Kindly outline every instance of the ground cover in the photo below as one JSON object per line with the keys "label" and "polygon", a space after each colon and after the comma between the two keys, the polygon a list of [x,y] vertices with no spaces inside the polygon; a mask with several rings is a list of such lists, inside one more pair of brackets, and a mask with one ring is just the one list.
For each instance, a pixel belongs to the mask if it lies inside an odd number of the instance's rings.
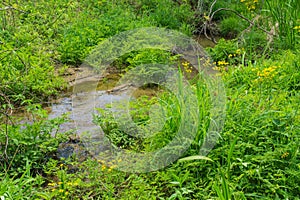
{"label": "ground cover", "polygon": [[[299,184],[300,170],[299,145],[300,119],[299,115],[300,61],[299,55],[300,20],[300,6],[296,0],[285,1],[273,0],[260,1],[252,0],[203,1],[139,0],[109,1],[61,1],[3,1],[0,5],[0,107],[0,197],[7,199],[298,199],[300,192]],[[67,85],[62,76],[69,69],[79,66],[92,49],[107,38],[127,30],[152,26],[169,28],[179,31],[191,37],[201,33],[218,43],[214,47],[206,49],[214,63],[214,69],[224,82],[226,93],[226,120],[218,142],[206,157],[179,160],[166,167],[156,171],[147,173],[131,173],[119,171],[117,167],[121,160],[111,160],[87,158],[83,161],[74,155],[66,160],[58,159],[56,152],[59,144],[73,139],[72,132],[64,133],[58,132],[60,124],[67,120],[67,115],[49,121],[42,104],[54,98],[66,89]],[[148,124],[151,117],[157,113],[151,109],[155,103],[164,107],[167,118],[162,130],[152,137],[146,139],[136,138],[124,132],[109,109],[102,109],[95,120],[103,129],[109,140],[117,146],[134,151],[148,152],[161,148],[171,141],[179,127],[183,114],[180,108],[180,101],[168,92],[161,92],[151,97],[142,96],[130,104],[131,116],[135,123],[142,127]],[[193,72],[189,64],[171,52],[147,49],[139,51],[130,52],[112,64],[123,73],[143,63],[177,64],[182,77],[190,77],[190,85],[198,100],[200,111],[196,137],[189,148],[181,157],[185,157],[197,155],[210,122],[210,94],[201,74],[197,76],[190,76]],[[34,122],[30,124],[19,124],[11,115],[19,109],[30,114]],[[156,84],[147,87],[158,87]],[[55,137],[50,136],[54,131]]]}

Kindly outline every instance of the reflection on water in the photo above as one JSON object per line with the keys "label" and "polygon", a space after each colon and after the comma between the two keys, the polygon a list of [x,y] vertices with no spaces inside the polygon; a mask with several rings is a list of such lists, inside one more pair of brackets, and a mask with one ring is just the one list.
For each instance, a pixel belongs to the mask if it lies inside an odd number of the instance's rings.
{"label": "reflection on water", "polygon": [[[86,82],[80,82],[80,87],[76,87],[76,93],[74,90],[72,95],[62,98],[49,106],[50,113],[49,114],[49,120],[67,113],[69,114],[69,121],[62,124],[59,131],[62,132],[70,131],[71,130],[79,134],[90,131],[92,132],[95,127],[93,123],[93,114],[97,113],[95,108],[106,108],[110,104],[131,99],[137,98],[142,95],[153,96],[157,96],[162,90],[158,88],[135,88],[131,86],[121,85],[115,88],[119,80],[119,76],[111,76],[110,78],[106,78],[105,81],[101,80],[96,82],[92,82],[87,80]],[[91,88],[94,86],[94,89]]]}
{"label": "reflection on water", "polygon": [[[69,121],[61,125],[60,130],[61,132],[65,132],[71,130],[76,130],[77,133],[82,133],[87,131],[94,125],[92,124],[93,118],[93,113],[96,113],[95,108],[105,108],[109,104],[130,98],[125,92],[121,92],[108,94],[106,90],[96,90],[96,88],[92,91],[91,86],[92,84],[88,81],[80,83],[81,92],[75,93],[68,97],[65,97],[52,104],[50,107],[49,119],[54,119],[52,118],[58,117],[66,113],[69,113]],[[104,83],[101,88],[111,88],[118,80],[111,80]],[[100,89],[99,86],[97,89]],[[86,88],[86,91],[83,89]]]}

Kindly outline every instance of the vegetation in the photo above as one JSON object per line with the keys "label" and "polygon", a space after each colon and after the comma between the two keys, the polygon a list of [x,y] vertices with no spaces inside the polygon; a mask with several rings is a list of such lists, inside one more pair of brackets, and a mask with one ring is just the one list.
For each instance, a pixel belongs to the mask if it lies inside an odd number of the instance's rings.
{"label": "vegetation", "polygon": [[[300,192],[300,156],[299,152],[300,134],[300,117],[299,113],[300,99],[300,59],[298,55],[300,46],[300,5],[297,0],[264,0],[189,1],[155,0],[127,0],[113,1],[103,0],[69,1],[65,0],[17,1],[4,1],[0,2],[0,186],[0,199],[182,199],[298,199]],[[59,126],[69,119],[66,115],[50,120],[42,105],[63,93],[67,86],[62,75],[69,69],[78,67],[95,47],[106,39],[127,30],[151,26],[173,29],[192,37],[201,34],[217,42],[214,47],[206,49],[214,63],[214,70],[224,83],[227,97],[225,123],[218,142],[205,158],[198,155],[210,123],[211,94],[203,77],[192,69],[189,63],[173,53],[159,50],[147,49],[131,52],[117,59],[113,64],[123,74],[141,64],[154,63],[167,64],[176,63],[181,77],[186,77],[190,86],[198,101],[199,121],[196,125],[196,137],[180,159],[161,169],[146,173],[131,173],[118,170],[118,165],[123,161],[117,158],[113,160],[95,159],[91,156],[82,160],[75,155],[62,159],[57,156],[57,150],[60,144],[73,140],[72,132],[61,132]],[[143,131],[150,123],[158,123],[167,118],[160,131],[145,139],[126,133],[110,108],[99,109],[99,115],[95,116],[95,122],[101,126],[107,137],[115,146],[137,152],[151,152],[166,146],[175,136],[185,115],[181,108],[181,100],[164,88],[154,84],[145,86],[157,88],[158,93],[153,96],[142,96],[130,102],[130,117]],[[31,116],[32,122],[20,123],[13,114],[21,110]],[[183,81],[178,81],[177,85],[180,93],[185,91],[182,87]],[[159,105],[164,112],[162,116],[155,105]]]}

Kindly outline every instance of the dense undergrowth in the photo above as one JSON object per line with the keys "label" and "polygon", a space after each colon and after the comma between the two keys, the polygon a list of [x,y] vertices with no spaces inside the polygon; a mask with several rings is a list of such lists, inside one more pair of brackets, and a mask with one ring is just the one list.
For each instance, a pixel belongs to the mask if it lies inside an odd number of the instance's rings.
{"label": "dense undergrowth", "polygon": [[[299,199],[300,189],[300,156],[299,152],[300,132],[300,60],[299,56],[300,18],[300,4],[295,0],[284,1],[276,0],[207,1],[135,0],[113,1],[72,1],[61,0],[57,1],[4,1],[0,3],[0,131],[0,197],[6,199]],[[123,31],[152,26],[174,29],[190,36],[201,33],[212,39],[215,37],[219,39],[215,47],[207,49],[215,65],[214,69],[222,79],[225,85],[227,99],[225,124],[218,142],[205,158],[186,161],[178,161],[158,171],[137,174],[123,172],[116,169],[120,160],[111,160],[109,164],[105,160],[88,158],[83,162],[74,156],[67,160],[58,159],[56,153],[59,144],[68,140],[71,133],[59,133],[59,126],[67,119],[66,115],[54,120],[47,120],[47,113],[40,104],[60,94],[66,86],[62,75],[66,69],[78,66],[95,46],[107,38]],[[110,109],[102,109],[94,121],[100,124],[110,141],[117,146],[134,151],[151,151],[161,148],[171,140],[178,129],[182,115],[178,102],[172,94],[162,92],[155,97],[149,98],[144,96],[130,103],[132,120],[141,127],[146,126],[150,119],[149,111],[155,103],[165,108],[167,119],[162,130],[152,137],[146,139],[136,138],[123,132]],[[172,53],[146,49],[127,54],[113,63],[124,72],[144,63],[158,63],[167,64],[179,61],[183,75],[188,77],[192,72],[188,65]],[[196,76],[190,82],[199,102],[200,122],[197,126],[197,136],[183,157],[197,155],[202,144],[209,123],[210,94],[201,77]],[[11,115],[21,106],[33,119],[33,124],[18,124]]]}

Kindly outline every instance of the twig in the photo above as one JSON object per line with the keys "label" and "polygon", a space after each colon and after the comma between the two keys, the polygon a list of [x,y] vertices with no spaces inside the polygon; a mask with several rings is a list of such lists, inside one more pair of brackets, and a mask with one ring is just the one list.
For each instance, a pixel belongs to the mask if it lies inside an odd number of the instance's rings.
{"label": "twig", "polygon": [[4,155],[6,160],[8,160],[8,158],[7,151],[9,142],[8,131],[8,118],[6,118],[5,134],[6,142],[5,140]]}
{"label": "twig", "polygon": [[[246,21],[250,24],[243,32],[250,29],[251,28],[255,25],[255,21],[258,19],[259,15],[255,17],[251,20],[232,9],[226,8],[220,8],[214,11],[214,12],[212,11],[215,4],[216,4],[217,0],[214,0],[211,5],[209,11],[208,16],[205,18],[206,20],[203,25],[201,32],[203,31],[206,38],[207,38],[215,43],[217,43],[213,37],[212,35],[209,37],[207,33],[207,29],[212,25],[212,21],[216,13],[222,11],[222,10],[231,12],[233,13],[242,19]],[[271,37],[275,36],[275,35],[274,31],[268,31],[265,29],[259,26],[257,26],[258,28],[259,29],[266,33]]]}
{"label": "twig", "polygon": [[[208,18],[209,19],[205,18],[206,20],[203,25],[203,29],[202,27],[201,33],[202,31],[203,30],[205,37],[214,42],[215,43],[217,43],[213,37],[212,38],[212,33],[210,38],[207,34],[207,27],[211,26],[211,16],[210,18],[212,11],[213,7],[217,1],[218,0],[214,0],[211,5],[209,11],[208,16]],[[198,6],[200,5],[199,3]],[[202,2],[201,0],[199,2],[201,1]]]}
{"label": "twig", "polygon": [[254,22],[258,20],[260,16],[261,15],[257,15],[254,19],[253,17],[252,23],[250,23],[250,25],[245,29],[241,32],[240,37],[241,38],[244,34],[246,32],[251,29],[254,25]]}
{"label": "twig", "polygon": [[[8,158],[7,151],[9,142],[8,131],[8,124],[9,120],[12,124],[14,124],[13,121],[10,116],[11,115],[13,111],[12,112],[12,107],[8,106],[8,108],[2,107],[4,108],[0,107],[0,113],[5,115],[6,119],[5,124],[5,139],[6,137],[5,142],[4,153],[3,153],[6,160],[8,160]],[[8,104],[6,105],[11,105],[11,103],[8,97],[0,90],[0,97],[1,95],[4,99],[4,103],[5,102]]]}
{"label": "twig", "polygon": [[[220,8],[218,9],[211,14],[213,15],[211,15],[209,20],[211,21],[216,13],[223,10],[232,12],[238,16],[239,17],[245,20],[251,24],[252,26],[255,25],[254,20],[255,22],[255,17],[253,21],[252,21],[244,16],[240,14],[236,11],[228,8]],[[274,35],[270,32],[259,26],[258,27],[259,29],[263,31],[269,35],[276,36]]]}
{"label": "twig", "polygon": [[[211,16],[212,10],[214,5],[216,4],[217,0],[214,0],[210,7],[210,8],[208,16]],[[213,17],[213,16],[212,15],[212,17]]]}
{"label": "twig", "polygon": [[16,155],[19,150],[20,145],[18,145],[16,151],[15,151],[13,156],[6,170],[5,169],[5,174],[4,176],[5,178],[9,170]]}

